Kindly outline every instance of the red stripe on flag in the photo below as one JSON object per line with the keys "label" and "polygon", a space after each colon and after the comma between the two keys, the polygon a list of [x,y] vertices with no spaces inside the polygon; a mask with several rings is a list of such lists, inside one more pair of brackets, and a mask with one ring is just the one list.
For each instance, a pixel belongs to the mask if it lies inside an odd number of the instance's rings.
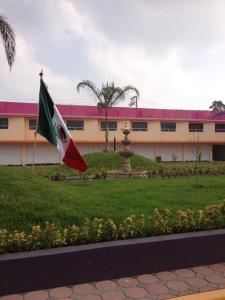
{"label": "red stripe on flag", "polygon": [[71,138],[69,144],[65,153],[65,155],[63,159],[63,162],[69,166],[75,169],[77,169],[83,172],[86,171],[87,167],[87,165],[80,154],[73,142]]}

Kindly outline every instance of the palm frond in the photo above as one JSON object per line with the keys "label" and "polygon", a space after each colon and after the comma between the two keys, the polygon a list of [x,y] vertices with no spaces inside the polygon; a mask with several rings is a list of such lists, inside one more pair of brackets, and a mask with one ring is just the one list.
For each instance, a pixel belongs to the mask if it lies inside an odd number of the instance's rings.
{"label": "palm frond", "polygon": [[129,85],[121,89],[120,90],[117,96],[114,98],[112,102],[112,106],[114,105],[125,98],[126,93],[129,91],[134,91],[136,93],[137,97],[139,97],[139,93],[138,89],[132,86]]}
{"label": "palm frond", "polygon": [[80,89],[83,88],[87,88],[91,90],[96,98],[101,102],[100,92],[93,82],[92,82],[88,80],[84,80],[80,82],[79,82],[76,87],[78,92],[80,92]]}
{"label": "palm frond", "polygon": [[15,35],[15,34],[12,28],[8,22],[5,16],[4,16],[0,14],[0,32],[3,43],[5,50],[6,56],[10,70],[15,59],[16,48]]}

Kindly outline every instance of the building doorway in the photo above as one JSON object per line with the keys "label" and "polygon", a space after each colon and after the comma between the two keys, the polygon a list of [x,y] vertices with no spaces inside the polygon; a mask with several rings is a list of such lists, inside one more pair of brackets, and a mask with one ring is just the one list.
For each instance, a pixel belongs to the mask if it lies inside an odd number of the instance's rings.
{"label": "building doorway", "polygon": [[213,161],[225,161],[225,145],[213,145]]}

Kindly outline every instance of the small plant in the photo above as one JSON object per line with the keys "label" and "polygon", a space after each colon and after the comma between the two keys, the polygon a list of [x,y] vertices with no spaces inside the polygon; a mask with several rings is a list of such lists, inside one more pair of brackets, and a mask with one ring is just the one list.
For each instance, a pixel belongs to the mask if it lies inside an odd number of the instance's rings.
{"label": "small plant", "polygon": [[171,211],[168,209],[164,209],[161,213],[160,210],[157,208],[155,208],[153,214],[153,229],[155,234],[158,235],[171,233],[172,231],[171,227],[169,225],[169,218],[171,215]]}
{"label": "small plant", "polygon": [[174,152],[171,156],[173,162],[176,162],[178,157]]}
{"label": "small plant", "polygon": [[180,210],[177,211],[177,222],[176,227],[179,233],[180,232],[184,232],[193,231],[195,229],[194,212],[189,209],[188,209],[184,211]]}
{"label": "small plant", "polygon": [[205,224],[207,229],[214,229],[220,227],[220,223],[222,215],[221,206],[222,205],[216,205],[216,204],[214,205],[206,206],[205,213]]}
{"label": "small plant", "polygon": [[195,157],[197,162],[201,162],[202,158],[202,154],[203,155],[201,150],[199,148],[196,150]]}

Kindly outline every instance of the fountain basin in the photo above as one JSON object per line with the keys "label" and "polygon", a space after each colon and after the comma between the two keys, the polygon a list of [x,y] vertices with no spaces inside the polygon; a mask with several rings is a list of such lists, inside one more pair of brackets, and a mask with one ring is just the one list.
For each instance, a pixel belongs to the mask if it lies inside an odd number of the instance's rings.
{"label": "fountain basin", "polygon": [[128,158],[132,156],[133,156],[134,152],[135,151],[125,150],[123,151],[119,151],[119,154],[123,157]]}

